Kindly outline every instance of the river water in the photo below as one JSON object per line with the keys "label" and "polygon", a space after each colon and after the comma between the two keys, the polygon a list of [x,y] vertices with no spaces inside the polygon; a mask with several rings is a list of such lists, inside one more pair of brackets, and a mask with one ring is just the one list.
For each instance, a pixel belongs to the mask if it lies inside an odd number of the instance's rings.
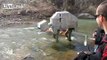
{"label": "river water", "polygon": [[10,20],[5,19],[1,19],[0,22],[0,60],[73,60],[74,58],[77,54],[77,52],[82,51],[92,50],[92,49],[89,44],[88,46],[90,47],[88,49],[86,45],[85,47],[83,44],[84,39],[80,38],[81,36],[79,38],[78,34],[74,34],[77,39],[70,42],[63,36],[62,35],[59,39],[59,43],[56,43],[55,39],[53,38],[51,33],[48,33],[40,31],[36,26],[36,25],[35,21],[31,22],[29,17],[29,21],[25,21],[28,23],[24,23],[24,21],[18,22],[20,20],[14,20],[14,22],[12,22],[10,18]]}
{"label": "river water", "polygon": [[46,38],[50,36],[46,35],[46,33],[42,32],[41,32],[35,27],[28,27],[26,28],[10,28],[0,29],[0,60],[20,60],[27,56],[30,56],[36,58],[38,60],[43,60],[46,54],[43,50],[44,49],[49,45],[46,44],[50,44],[49,43],[54,40],[49,39],[51,38]]}
{"label": "river water", "polygon": [[[15,29],[15,27],[13,28],[9,27],[11,28],[6,28],[0,29],[0,60],[25,60],[23,59],[28,60],[74,60],[72,59],[76,56],[76,52],[82,50],[84,50],[80,48],[82,47],[83,48],[85,47],[81,44],[77,43],[74,44],[75,41],[70,42],[65,39],[65,37],[60,37],[60,42],[58,43],[55,42],[55,39],[53,39],[51,34],[43,32],[42,32],[38,29],[37,29],[36,25],[35,27],[33,26],[29,27],[19,27],[21,28],[17,27]],[[75,47],[76,46],[78,47]],[[30,58],[27,58],[28,57]]]}

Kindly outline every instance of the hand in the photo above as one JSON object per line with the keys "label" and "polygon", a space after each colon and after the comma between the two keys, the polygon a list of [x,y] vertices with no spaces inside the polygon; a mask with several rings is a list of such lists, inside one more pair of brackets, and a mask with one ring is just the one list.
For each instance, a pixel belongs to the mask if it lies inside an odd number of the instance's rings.
{"label": "hand", "polygon": [[83,52],[80,52],[76,58],[73,60],[85,60],[87,57],[87,53],[82,51]]}
{"label": "hand", "polygon": [[84,53],[88,55],[92,54],[92,52],[88,51],[84,51]]}
{"label": "hand", "polygon": [[92,34],[93,38],[95,38],[97,34],[97,32],[96,31]]}

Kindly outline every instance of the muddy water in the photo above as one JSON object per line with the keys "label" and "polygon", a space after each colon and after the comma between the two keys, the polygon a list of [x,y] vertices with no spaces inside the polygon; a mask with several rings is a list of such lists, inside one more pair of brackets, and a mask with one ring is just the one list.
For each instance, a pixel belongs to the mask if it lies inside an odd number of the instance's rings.
{"label": "muddy water", "polygon": [[59,59],[64,60],[72,59],[72,57],[74,53],[75,52],[71,52],[74,51],[69,48],[69,44],[68,42],[64,43],[63,42],[57,43],[55,41],[52,37],[52,36],[44,32],[42,32],[35,27],[29,27],[17,28],[13,27],[15,28],[8,28],[0,29],[0,60],[23,60],[23,58],[28,57],[32,57],[33,59],[34,60],[61,60]]}
{"label": "muddy water", "polygon": [[[80,36],[75,36],[75,37],[79,39],[75,40],[74,40],[70,42],[64,37],[62,36],[58,39],[60,39],[59,43],[56,43],[55,39],[53,39],[52,34],[48,33],[42,32],[38,29],[37,29],[35,21],[29,21],[30,19],[26,21],[22,21],[20,20],[19,22],[19,18],[16,20],[11,21],[11,19],[7,21],[7,19],[1,19],[0,22],[0,60],[73,60],[74,58],[77,54],[77,52],[82,51],[87,51],[88,49],[87,47],[83,45],[83,43],[84,39],[80,38],[78,38]],[[91,50],[93,49],[89,47]]]}
{"label": "muddy water", "polygon": [[[79,45],[79,43],[75,43],[75,41],[70,42],[65,39],[65,37],[60,37],[59,40],[60,38],[60,42],[58,43],[55,42],[55,39],[53,39],[51,34],[43,32],[42,32],[38,29],[36,27],[30,26],[32,27],[24,27],[18,28],[20,27],[14,28],[16,27],[12,28],[11,27],[9,28],[0,29],[0,60],[25,60],[23,59],[28,60],[73,60],[73,59],[76,55],[77,51],[79,51],[83,50],[84,46],[80,43]],[[85,48],[87,49],[86,46]],[[30,58],[27,58],[28,57]]]}

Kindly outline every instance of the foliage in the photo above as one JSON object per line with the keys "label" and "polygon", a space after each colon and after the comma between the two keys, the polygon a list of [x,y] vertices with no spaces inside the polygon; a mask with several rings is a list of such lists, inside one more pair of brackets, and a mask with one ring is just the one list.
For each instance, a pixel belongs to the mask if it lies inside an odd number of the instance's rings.
{"label": "foliage", "polygon": [[52,4],[54,4],[57,8],[59,10],[65,10],[70,11],[70,12],[75,14],[76,13],[84,12],[88,12],[92,14],[94,14],[96,9],[95,8],[104,0],[50,0]]}

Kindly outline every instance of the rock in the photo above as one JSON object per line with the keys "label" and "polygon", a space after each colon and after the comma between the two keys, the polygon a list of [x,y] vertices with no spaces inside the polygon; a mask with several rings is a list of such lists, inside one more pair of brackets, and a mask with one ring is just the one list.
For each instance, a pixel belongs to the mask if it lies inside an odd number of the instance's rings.
{"label": "rock", "polygon": [[86,18],[91,19],[96,18],[94,16],[88,13],[80,13],[80,15],[79,13],[77,17],[80,18]]}
{"label": "rock", "polygon": [[42,31],[47,31],[49,28],[49,24],[48,26],[47,20],[43,20],[37,23],[37,27]]}
{"label": "rock", "polygon": [[34,57],[26,56],[28,57],[26,57],[21,60],[35,60]]}

